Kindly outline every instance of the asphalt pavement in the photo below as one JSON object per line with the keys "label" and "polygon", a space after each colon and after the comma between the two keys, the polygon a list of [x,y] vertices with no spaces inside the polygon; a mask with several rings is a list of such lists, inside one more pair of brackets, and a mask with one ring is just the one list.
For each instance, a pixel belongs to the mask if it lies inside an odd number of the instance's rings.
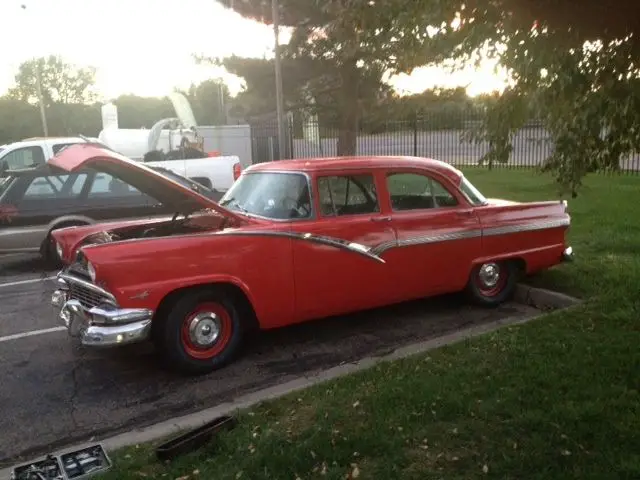
{"label": "asphalt pavement", "polygon": [[513,302],[495,309],[483,309],[470,306],[455,295],[408,303],[347,316],[331,318],[257,335],[248,342],[244,353],[233,365],[202,377],[184,377],[162,370],[151,346],[143,345],[104,351],[89,351],[75,344],[56,320],[49,305],[55,272],[45,270],[37,258],[26,256],[0,257],[0,433],[0,468],[74,443],[102,437],[165,420],[232,400],[240,395],[368,356],[382,355],[399,347],[445,334],[463,328],[512,316],[534,316],[539,311]]}

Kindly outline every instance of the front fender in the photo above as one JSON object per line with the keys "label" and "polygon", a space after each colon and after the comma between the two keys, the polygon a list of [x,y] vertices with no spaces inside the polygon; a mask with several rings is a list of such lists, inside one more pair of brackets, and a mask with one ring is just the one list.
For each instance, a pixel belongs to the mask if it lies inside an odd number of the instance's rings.
{"label": "front fender", "polygon": [[84,254],[96,270],[96,282],[113,294],[122,307],[157,309],[163,299],[170,293],[180,289],[214,283],[229,283],[241,289],[251,303],[262,328],[270,328],[291,322],[294,316],[295,296],[291,248],[291,239],[284,237],[266,237],[257,239],[250,236],[228,236],[206,233],[191,235],[134,240],[88,246],[83,248]]}

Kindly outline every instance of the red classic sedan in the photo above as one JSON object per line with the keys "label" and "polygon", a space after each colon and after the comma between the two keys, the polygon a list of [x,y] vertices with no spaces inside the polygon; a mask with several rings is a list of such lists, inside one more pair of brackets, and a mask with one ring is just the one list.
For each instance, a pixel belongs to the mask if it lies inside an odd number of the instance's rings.
{"label": "red classic sedan", "polygon": [[247,169],[218,203],[140,164],[97,146],[77,144],[64,150],[49,162],[70,172],[87,167],[113,175],[172,206],[176,213],[171,220],[150,219],[55,230],[56,250],[67,266],[58,274],[58,287],[51,300],[70,333],[88,347],[117,346],[151,339],[169,365],[190,372],[207,372],[225,365],[237,354],[249,329],[271,329],[309,320],[452,292],[465,291],[473,301],[492,307],[510,298],[519,277],[549,268],[573,257],[565,237],[571,221],[564,201],[519,203],[485,198],[458,169],[437,160],[409,157],[363,157],[281,161],[256,165]]}

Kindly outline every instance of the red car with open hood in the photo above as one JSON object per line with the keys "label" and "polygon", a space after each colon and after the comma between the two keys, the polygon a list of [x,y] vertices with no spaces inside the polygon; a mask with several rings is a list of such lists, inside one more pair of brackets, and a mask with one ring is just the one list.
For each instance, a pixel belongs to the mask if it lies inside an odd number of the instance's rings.
{"label": "red car with open hood", "polygon": [[58,287],[51,299],[72,336],[89,347],[117,346],[151,339],[169,365],[191,372],[207,372],[226,364],[237,354],[249,329],[272,329],[309,320],[452,292],[466,291],[472,300],[491,307],[509,299],[519,277],[552,267],[573,257],[565,236],[570,223],[566,201],[519,203],[485,198],[460,171],[441,161],[410,157],[369,157],[287,160],[248,167],[218,204],[138,163],[99,147],[81,144],[67,148],[49,161],[68,172],[88,167],[117,177],[172,207],[176,215],[170,220],[149,220],[66,228],[53,232],[57,250],[67,266],[58,274]]}

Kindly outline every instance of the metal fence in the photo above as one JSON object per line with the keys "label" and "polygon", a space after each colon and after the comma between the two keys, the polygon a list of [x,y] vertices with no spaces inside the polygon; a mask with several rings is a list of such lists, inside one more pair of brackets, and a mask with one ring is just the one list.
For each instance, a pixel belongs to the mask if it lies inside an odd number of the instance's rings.
{"label": "metal fence", "polygon": [[[487,142],[476,143],[465,138],[465,134],[479,119],[475,116],[462,115],[458,118],[447,117],[446,121],[432,115],[412,120],[377,123],[363,122],[357,137],[356,155],[405,155],[434,158],[458,166],[476,165],[489,149]],[[294,121],[293,116],[288,116],[285,123],[287,141],[282,156],[278,150],[277,121],[270,119],[251,126],[253,163],[289,158],[315,158],[337,156],[338,129],[312,121]],[[494,163],[497,168],[527,168],[541,166],[553,151],[553,144],[544,128],[535,122],[531,122],[514,135],[509,162],[505,165]],[[640,173],[640,154],[634,154],[620,159],[621,173]]]}

